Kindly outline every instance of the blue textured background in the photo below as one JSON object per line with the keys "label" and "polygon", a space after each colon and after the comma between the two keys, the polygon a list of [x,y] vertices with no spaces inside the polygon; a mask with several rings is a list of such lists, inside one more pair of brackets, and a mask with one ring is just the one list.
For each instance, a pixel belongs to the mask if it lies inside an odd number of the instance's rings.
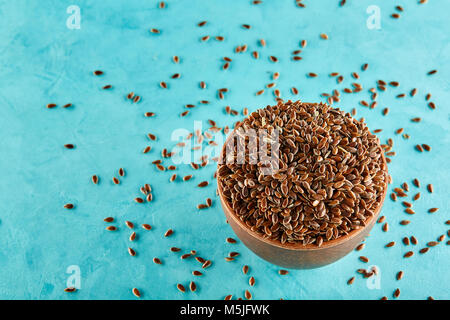
{"label": "blue textured background", "polygon": [[[401,289],[400,299],[450,298],[449,248],[444,241],[422,256],[417,250],[447,231],[449,176],[448,166],[449,148],[450,50],[449,1],[431,1],[423,6],[411,1],[381,2],[381,30],[368,30],[366,8],[375,1],[350,1],[341,9],[337,0],[305,1],[306,9],[297,8],[294,1],[268,1],[255,7],[250,1],[167,1],[167,9],[157,9],[157,1],[0,1],[0,299],[132,299],[131,288],[138,287],[146,299],[221,299],[228,294],[241,298],[248,288],[256,299],[378,299],[383,296],[391,297],[396,287]],[[225,242],[226,237],[234,236],[215,197],[214,165],[195,172],[187,165],[177,168],[178,175],[195,174],[193,181],[168,183],[171,172],[158,172],[150,162],[158,158],[163,147],[171,147],[170,134],[175,127],[193,130],[193,120],[215,119],[222,128],[239,119],[223,113],[225,104],[239,111],[245,106],[252,110],[275,103],[271,91],[255,97],[256,92],[272,81],[270,75],[277,70],[281,75],[276,84],[284,99],[297,99],[288,92],[292,86],[298,87],[302,101],[321,101],[320,93],[351,86],[351,71],[359,72],[364,90],[358,94],[342,94],[339,106],[345,110],[358,109],[357,117],[365,117],[371,129],[384,129],[379,135],[382,142],[392,136],[397,154],[388,168],[394,181],[390,188],[409,182],[411,196],[417,192],[410,181],[417,177],[421,182],[421,199],[414,203],[415,216],[405,214],[401,203],[387,200],[382,211],[390,225],[388,233],[382,232],[380,223],[375,226],[363,251],[352,253],[336,263],[317,270],[293,271],[287,276],[278,276],[279,268],[259,259],[241,244],[232,245]],[[201,256],[214,261],[203,277],[193,277],[190,271],[201,268],[195,260],[180,261],[179,255],[169,252],[169,246],[180,246],[184,251],[194,249]],[[374,87],[377,79],[400,82],[400,86],[380,93],[377,108],[370,110],[357,104],[361,99],[369,100],[368,88]],[[138,239],[133,245],[139,255],[133,258],[127,254],[129,230],[124,224],[125,220],[153,225],[151,232],[138,228]],[[381,272],[380,289],[369,289],[365,280],[354,270],[376,264]],[[70,264],[81,268],[81,290],[73,294],[64,293]],[[71,3],[81,7],[81,30],[71,30],[66,27],[66,9]],[[154,203],[139,205],[133,201],[144,182],[154,187]],[[194,279],[199,287],[198,292],[182,294],[175,287],[176,283],[187,284]],[[205,98],[212,104],[197,106],[186,119],[178,117],[187,103],[197,104]],[[299,63],[291,61],[291,52],[298,49],[301,38],[309,40]],[[108,216],[115,217],[120,231],[107,233],[103,219]],[[207,197],[214,198],[214,207],[200,212],[195,207]],[[131,104],[123,97],[132,90],[144,98],[139,104]],[[121,166],[128,172],[118,187],[111,180]],[[419,244],[408,248],[401,243],[402,236],[418,237]],[[413,146],[419,143],[429,143],[433,148],[431,152],[418,153]],[[389,17],[397,3],[405,8],[398,21]],[[395,99],[398,93],[408,93],[414,86],[419,92],[414,98]],[[230,70],[221,71],[222,56],[230,56],[233,60]],[[225,262],[224,258],[231,250],[242,253],[235,262]],[[341,85],[327,75],[335,70],[346,77]],[[430,91],[437,110],[428,109],[424,96]],[[226,37],[224,42],[198,40],[205,35]],[[225,100],[217,100],[216,89],[229,87]],[[232,49],[241,44],[249,45],[246,53],[236,55]],[[393,131],[402,126],[411,137],[408,141]],[[195,186],[204,179],[214,183],[202,190]],[[146,137],[148,131],[158,135],[158,142],[149,142]],[[68,211],[61,207],[68,202],[76,203],[76,210]],[[89,180],[94,173],[101,177],[98,187]],[[436,192],[429,194],[425,189],[426,183],[433,183]],[[146,156],[140,152],[148,143],[154,147]],[[171,238],[162,237],[168,227],[176,231]],[[401,256],[411,249],[417,254],[407,260]],[[256,277],[256,287],[248,287],[248,276]],[[91,75],[96,68],[106,72],[101,78]],[[268,41],[265,49],[256,45],[260,37]],[[370,258],[368,266],[357,259],[360,254]],[[76,143],[76,150],[64,150],[65,143]],[[163,32],[157,36],[149,33],[149,28],[159,28]],[[253,59],[249,53],[254,50],[260,51],[260,60]],[[60,106],[50,111],[44,106],[53,101]],[[164,260],[163,267],[151,262],[155,256]],[[401,281],[394,280],[399,269],[406,273]],[[145,119],[143,112],[154,111],[157,117]],[[243,275],[241,269],[244,264],[250,265],[249,275]],[[180,55],[181,63],[177,65],[170,60],[173,55]],[[159,81],[169,82],[169,90],[159,88]],[[169,79],[174,72],[182,73],[181,80]],[[206,90],[199,89],[198,83],[203,80],[209,85]],[[310,80],[304,75],[310,71],[320,75]],[[111,91],[100,90],[105,83],[115,86]],[[270,63],[268,55],[278,56],[279,63]],[[370,69],[361,73],[360,66],[367,61]],[[331,39],[326,41],[319,38],[319,33],[327,33]],[[398,225],[403,218],[413,221],[407,226]],[[383,248],[390,240],[398,244],[390,249]],[[387,117],[380,114],[383,107],[391,108]],[[357,278],[352,286],[345,284],[352,275]],[[59,107],[70,102],[75,105],[71,110]],[[431,207],[440,207],[434,215],[426,212]],[[412,117],[422,117],[422,123],[411,123]],[[196,26],[201,20],[209,21],[202,29]],[[439,69],[436,75],[426,76],[430,69]],[[241,24],[251,24],[252,30],[242,29]]]}

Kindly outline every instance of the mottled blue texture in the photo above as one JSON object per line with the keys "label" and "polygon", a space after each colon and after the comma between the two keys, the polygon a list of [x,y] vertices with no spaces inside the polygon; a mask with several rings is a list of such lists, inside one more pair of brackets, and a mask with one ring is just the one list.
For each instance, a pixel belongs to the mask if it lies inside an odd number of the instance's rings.
{"label": "mottled blue texture", "polygon": [[[449,247],[443,242],[423,256],[417,253],[426,243],[447,232],[449,176],[449,66],[450,52],[449,1],[431,1],[423,6],[411,1],[381,2],[381,30],[368,30],[366,8],[375,1],[350,1],[341,9],[337,0],[305,1],[306,9],[297,8],[294,1],[268,1],[255,7],[250,1],[167,1],[167,9],[157,9],[157,1],[48,1],[2,0],[0,4],[0,170],[0,299],[132,299],[131,287],[139,287],[145,299],[222,299],[227,293],[242,298],[245,289],[250,289],[255,299],[377,299],[401,288],[401,299],[450,298]],[[226,237],[234,236],[215,197],[214,164],[195,172],[188,166],[178,166],[177,175],[195,174],[193,181],[169,183],[170,172],[159,173],[150,162],[159,157],[162,147],[171,147],[170,134],[175,127],[193,130],[193,120],[214,119],[223,127],[237,120],[222,111],[227,104],[240,112],[244,106],[252,110],[274,103],[271,89],[259,97],[254,94],[271,81],[270,75],[277,70],[281,75],[276,85],[284,98],[321,101],[320,93],[351,86],[351,71],[359,72],[364,91],[356,95],[342,94],[339,106],[345,110],[358,109],[357,117],[365,117],[371,129],[383,128],[379,139],[393,138],[396,155],[388,168],[394,181],[390,189],[408,181],[412,195],[418,191],[410,181],[416,177],[421,181],[421,199],[414,203],[415,216],[406,215],[400,202],[386,201],[382,213],[391,227],[388,233],[381,232],[381,224],[375,226],[363,251],[352,253],[336,263],[317,270],[295,271],[284,277],[277,274],[279,268],[261,260],[241,244],[232,245],[225,242]],[[190,272],[201,267],[194,259],[181,261],[179,255],[169,251],[170,246],[197,250],[198,254],[214,261],[203,277],[193,277]],[[355,269],[369,266],[357,260],[362,253],[381,270],[380,289],[370,289]],[[357,104],[361,99],[370,100],[368,90],[379,79],[399,82],[401,86],[379,93],[377,109],[370,110]],[[133,245],[139,256],[131,257],[127,252],[129,231],[124,220],[153,225],[151,232],[138,229],[138,239]],[[69,265],[79,265],[81,272],[81,290],[73,294],[64,293]],[[81,7],[81,30],[71,30],[66,27],[66,7],[75,3]],[[140,205],[133,202],[144,182],[154,186],[154,203]],[[199,288],[197,292],[182,294],[175,287],[176,283],[186,284],[195,279]],[[197,104],[204,99],[212,101],[209,105],[199,105],[185,118],[178,117],[187,103]],[[299,62],[291,61],[291,52],[298,49],[301,38],[309,40]],[[107,233],[103,219],[108,216],[116,217],[119,231]],[[214,207],[200,212],[195,207],[207,197],[214,198]],[[139,104],[131,104],[123,97],[132,90],[144,98]],[[119,186],[112,185],[111,179],[122,166],[127,173]],[[419,244],[408,248],[401,243],[402,236],[418,237]],[[419,143],[429,143],[433,148],[431,152],[418,153],[413,146]],[[398,21],[389,17],[398,3],[405,9]],[[414,86],[419,90],[416,96],[396,100],[397,93],[408,93]],[[346,77],[341,85],[327,75],[334,70]],[[231,251],[239,251],[242,255],[230,263],[222,259]],[[218,100],[216,90],[223,87],[230,88],[225,100]],[[198,40],[205,35],[226,37],[224,42]],[[229,70],[221,71],[224,55],[234,60]],[[428,109],[424,96],[430,93],[438,109]],[[402,126],[411,137],[408,141],[393,132]],[[248,44],[247,53],[235,54],[233,48],[242,44]],[[202,179],[214,182],[204,189],[195,187]],[[158,142],[149,142],[145,135],[150,131],[158,136]],[[94,173],[102,178],[98,187],[89,180]],[[76,203],[76,209],[69,211],[61,207],[68,202]],[[162,267],[151,262],[155,255],[165,261]],[[91,75],[96,68],[106,71],[102,78]],[[433,183],[436,192],[429,194],[425,188],[426,183]],[[162,237],[168,227],[176,231],[171,238]],[[256,285],[251,289],[247,283],[250,275],[256,277]],[[145,156],[140,152],[149,143],[154,149]],[[411,249],[417,254],[406,260],[401,256]],[[301,93],[296,98],[288,91],[294,85]],[[50,111],[44,106],[53,101],[60,106]],[[65,143],[76,143],[76,150],[63,149]],[[149,28],[161,28],[161,35],[149,34]],[[244,264],[250,265],[249,275],[243,275],[241,269]],[[405,277],[396,282],[395,274],[404,269]],[[264,49],[256,44],[260,37],[268,42]],[[169,90],[160,89],[159,81],[169,82]],[[173,54],[181,57],[181,64],[171,63]],[[142,115],[151,110],[158,116],[148,119]],[[320,75],[310,80],[304,75],[310,71]],[[209,85],[205,91],[198,88],[201,79]],[[399,226],[401,219],[411,219],[411,225]],[[253,59],[249,53],[259,50],[260,60]],[[270,63],[268,55],[278,56],[279,63]],[[71,110],[60,107],[69,101],[75,105]],[[367,61],[370,69],[361,73],[360,66]],[[352,276],[358,277],[351,287],[345,283]],[[109,91],[100,90],[105,83],[115,86]],[[329,34],[329,41],[319,39],[320,32]],[[390,249],[383,248],[390,240],[398,244]],[[435,214],[426,213],[429,207],[440,207]],[[195,25],[205,19],[209,23],[201,29]],[[425,75],[430,69],[439,69],[433,77]],[[170,75],[181,72],[181,79],[171,80]],[[390,113],[383,117],[380,110],[389,106]],[[411,123],[412,117],[422,117],[422,123]],[[242,29],[241,24],[251,24],[251,30]]]}

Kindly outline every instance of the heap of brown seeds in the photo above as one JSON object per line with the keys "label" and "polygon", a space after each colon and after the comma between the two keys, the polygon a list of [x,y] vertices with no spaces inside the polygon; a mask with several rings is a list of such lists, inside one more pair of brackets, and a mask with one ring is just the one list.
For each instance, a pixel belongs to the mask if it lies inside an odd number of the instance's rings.
{"label": "heap of brown seeds", "polygon": [[[224,158],[218,167],[218,182],[224,197],[236,214],[250,229],[266,238],[286,243],[315,244],[319,246],[324,242],[336,239],[366,225],[366,221],[374,214],[386,191],[387,175],[387,168],[382,156],[383,152],[377,137],[370,133],[365,123],[356,120],[349,114],[321,103],[317,104],[287,101],[287,103],[270,106],[253,113],[237,126],[243,130],[254,129],[279,130],[279,169],[272,175],[262,175],[261,170],[264,163],[250,164],[249,155],[245,153],[245,164],[236,164],[236,145],[233,146],[235,153],[226,155],[227,159],[234,157],[233,163],[227,163]],[[245,140],[246,151],[249,143],[248,136]],[[233,144],[235,139],[230,138],[227,143]],[[269,155],[273,145],[267,147]]]}

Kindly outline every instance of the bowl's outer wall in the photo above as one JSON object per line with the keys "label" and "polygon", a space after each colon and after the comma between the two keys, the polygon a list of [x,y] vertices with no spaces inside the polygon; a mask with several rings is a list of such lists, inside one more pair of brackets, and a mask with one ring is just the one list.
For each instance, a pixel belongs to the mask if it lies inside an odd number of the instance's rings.
{"label": "bowl's outer wall", "polygon": [[379,209],[375,216],[371,219],[369,224],[360,232],[353,237],[349,237],[347,240],[330,247],[326,247],[308,250],[298,250],[279,247],[263,241],[250,234],[248,230],[244,228],[236,222],[232,216],[233,213],[229,211],[222,197],[220,197],[221,203],[229,224],[240,240],[252,251],[260,257],[269,262],[285,268],[294,269],[308,269],[320,267],[334,262],[341,258],[353,250],[369,233],[377,219],[379,213]]}

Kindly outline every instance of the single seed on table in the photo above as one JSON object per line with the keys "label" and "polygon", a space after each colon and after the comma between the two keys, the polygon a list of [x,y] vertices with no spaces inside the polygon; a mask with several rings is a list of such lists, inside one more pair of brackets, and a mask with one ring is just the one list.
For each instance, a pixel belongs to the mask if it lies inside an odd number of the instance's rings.
{"label": "single seed on table", "polygon": [[67,149],[73,149],[76,147],[72,144],[66,144],[63,146]]}
{"label": "single seed on table", "polygon": [[368,263],[369,261],[369,259],[368,258],[364,256],[360,256],[359,259],[361,261],[365,263]]}
{"label": "single seed on table", "polygon": [[254,277],[250,277],[249,281],[249,285],[252,286],[254,286],[255,282],[255,281]]}
{"label": "single seed on table", "polygon": [[174,231],[171,229],[169,229],[165,232],[164,237],[168,237],[172,235]]}
{"label": "single seed on table", "polygon": [[398,280],[401,280],[403,277],[404,272],[403,271],[399,271],[396,276],[397,281]]}
{"label": "single seed on table", "polygon": [[281,271],[280,269],[278,273],[281,275],[286,275],[290,272],[287,270],[281,269]]}
{"label": "single seed on table", "polygon": [[112,217],[108,217],[104,219],[104,221],[109,223],[114,221],[114,218]]}
{"label": "single seed on table", "polygon": [[204,269],[209,267],[212,263],[210,260],[207,260],[203,263],[202,268]]}
{"label": "single seed on table", "polygon": [[225,257],[225,259],[224,257],[225,261],[230,262],[236,260],[234,258],[230,257]]}
{"label": "single seed on table", "polygon": [[415,210],[414,212],[411,208],[407,208],[406,207],[405,212],[412,215],[413,214],[415,214]]}
{"label": "single seed on table", "polygon": [[99,76],[104,74],[104,72],[100,70],[96,70],[92,73],[94,73],[94,75]]}
{"label": "single seed on table", "polygon": [[393,241],[391,242],[390,242],[384,246],[387,247],[390,248],[388,247],[393,247],[395,244],[395,242]]}
{"label": "single seed on table", "polygon": [[408,251],[408,252],[404,254],[404,258],[408,258],[414,255],[414,252],[410,251]]}
{"label": "single seed on table", "polygon": [[436,71],[438,70],[432,70],[427,73],[428,75],[432,75],[438,72]]}
{"label": "single seed on table", "polygon": [[129,239],[130,241],[134,241],[136,238],[136,232],[134,232],[130,235]]}
{"label": "single seed on table", "polygon": [[64,105],[63,104],[63,108],[68,108],[72,107],[72,103],[68,103]]}
{"label": "single seed on table", "polygon": [[156,264],[162,264],[162,261],[158,258],[154,257],[156,258],[153,258],[153,262]]}
{"label": "single seed on table", "polygon": [[177,289],[183,293],[185,292],[185,287],[181,284],[177,284]]}
{"label": "single seed on table", "polygon": [[201,276],[204,274],[202,272],[195,270],[191,273],[195,276]]}
{"label": "single seed on table", "polygon": [[438,208],[431,208],[427,211],[430,213],[433,213],[438,211],[440,209]]}
{"label": "single seed on table", "polygon": [[320,38],[326,40],[330,39],[329,38],[327,34],[323,33],[321,35],[320,33]]}
{"label": "single seed on table", "polygon": [[417,239],[413,236],[410,237],[411,242],[413,245],[417,245],[418,243]]}
{"label": "single seed on table", "polygon": [[195,258],[198,262],[203,264],[204,262],[205,264],[206,260],[200,257],[195,257]]}
{"label": "single seed on table", "polygon": [[134,224],[133,223],[129,221],[125,221],[126,226],[131,229],[135,228],[134,227]]}
{"label": "single seed on table", "polygon": [[363,243],[362,243],[358,245],[355,250],[358,251],[362,250],[364,248],[365,244]]}
{"label": "single seed on table", "polygon": [[64,289],[65,292],[70,293],[75,292],[77,289],[74,287],[68,287]]}
{"label": "single seed on table", "polygon": [[93,175],[92,177],[92,181],[94,184],[98,184],[99,179],[97,175]]}
{"label": "single seed on table", "polygon": [[200,183],[199,182],[198,187],[204,187],[208,186],[209,182],[208,184],[208,181],[204,181]]}
{"label": "single seed on table", "polygon": [[135,197],[135,202],[139,203],[143,203],[144,201],[142,198],[138,197],[136,199]]}
{"label": "single seed on table", "polygon": [[419,251],[420,254],[424,254],[425,253],[430,249],[426,247],[424,248],[423,248],[420,250]]}
{"label": "single seed on table", "polygon": [[224,300],[231,300],[232,299],[232,295],[229,295],[225,296]]}
{"label": "single seed on table", "polygon": [[246,274],[248,273],[249,269],[248,265],[244,265],[242,269],[243,274],[247,275]]}
{"label": "single seed on table", "polygon": [[188,258],[192,255],[189,253],[185,253],[187,254],[184,254],[179,258],[183,260]]}
{"label": "single seed on table", "polygon": [[410,243],[409,238],[408,237],[404,237],[402,240],[404,244],[405,245],[409,245]]}
{"label": "single seed on table", "polygon": [[348,285],[350,285],[354,283],[355,277],[351,277],[347,282]]}
{"label": "single seed on table", "polygon": [[389,226],[387,222],[385,223],[384,223],[382,227],[382,231],[387,232],[389,228]]}
{"label": "single seed on table", "polygon": [[50,109],[55,108],[57,105],[53,103],[49,103],[48,105],[47,103],[47,108]]}
{"label": "single seed on table", "polygon": [[427,243],[428,248],[429,247],[433,247],[439,244],[437,241],[431,241]]}
{"label": "single seed on table", "polygon": [[128,248],[128,251],[131,256],[135,256],[136,254],[135,250],[131,248]]}
{"label": "single seed on table", "polygon": [[427,191],[428,189],[429,193],[433,193],[434,189],[432,184],[428,184],[427,187]]}
{"label": "single seed on table", "polygon": [[247,290],[245,290],[245,297],[247,300],[251,300],[252,298],[252,294]]}
{"label": "single seed on table", "polygon": [[191,281],[189,286],[191,291],[191,292],[195,292],[197,288],[196,284],[194,283],[196,282]]}
{"label": "single seed on table", "polygon": [[118,229],[114,226],[109,226],[105,228],[107,229],[105,230],[111,231],[115,231]]}
{"label": "single seed on table", "polygon": [[151,230],[152,226],[151,228],[151,225],[147,224],[142,224],[142,228],[144,228],[146,230]]}
{"label": "single seed on table", "polygon": [[64,208],[69,209],[73,209],[74,207],[74,205],[70,203],[67,204],[66,205],[65,203]]}
{"label": "single seed on table", "polygon": [[394,292],[393,294],[394,298],[398,298],[400,295],[400,289],[397,288]]}
{"label": "single seed on table", "polygon": [[112,178],[114,184],[118,185],[119,183],[120,185],[120,182],[118,178],[114,177],[113,176],[113,180]]}

